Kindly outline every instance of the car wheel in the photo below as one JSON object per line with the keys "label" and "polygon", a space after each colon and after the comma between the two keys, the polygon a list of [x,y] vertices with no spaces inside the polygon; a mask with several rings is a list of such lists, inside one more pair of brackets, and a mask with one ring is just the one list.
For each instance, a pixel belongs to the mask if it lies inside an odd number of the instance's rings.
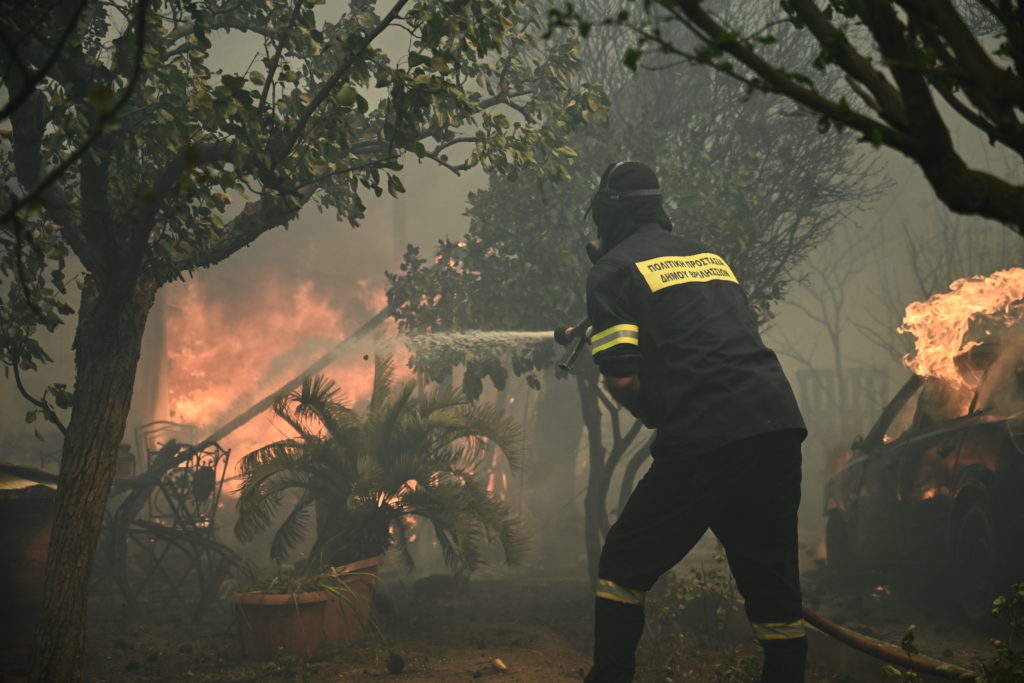
{"label": "car wheel", "polygon": [[852,540],[846,520],[840,512],[834,511],[828,515],[826,530],[827,567],[834,576],[848,579],[858,573],[858,564],[854,554]]}
{"label": "car wheel", "polygon": [[966,617],[975,623],[991,617],[992,602],[1003,588],[1001,571],[1002,559],[997,537],[990,510],[984,502],[979,500],[971,503],[959,518],[953,531],[953,551],[955,588],[961,610]]}

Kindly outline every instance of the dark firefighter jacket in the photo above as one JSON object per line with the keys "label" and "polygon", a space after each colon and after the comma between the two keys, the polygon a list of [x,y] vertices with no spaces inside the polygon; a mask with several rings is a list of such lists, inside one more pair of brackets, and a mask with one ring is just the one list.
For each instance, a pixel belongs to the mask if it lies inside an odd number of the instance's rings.
{"label": "dark firefighter jacket", "polygon": [[701,453],[754,435],[787,429],[805,430],[792,390],[773,351],[763,344],[743,291],[729,265],[703,244],[647,224],[604,255],[591,269],[587,283],[587,308],[594,332],[591,341],[592,352],[602,374],[614,377],[639,376],[642,398],[642,416],[646,424],[659,429],[653,451],[657,457],[659,443],[687,453]]}

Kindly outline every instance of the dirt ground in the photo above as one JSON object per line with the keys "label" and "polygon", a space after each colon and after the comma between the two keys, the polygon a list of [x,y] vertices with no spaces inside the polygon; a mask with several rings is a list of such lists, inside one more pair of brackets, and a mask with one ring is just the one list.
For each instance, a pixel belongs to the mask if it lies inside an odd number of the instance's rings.
{"label": "dirt ground", "polygon": [[[89,632],[88,671],[90,681],[357,681],[394,680],[409,683],[493,679],[513,682],[580,681],[589,663],[592,594],[585,579],[557,579],[516,575],[472,581],[465,593],[433,595],[414,594],[411,583],[382,581],[376,607],[380,632],[370,634],[323,661],[305,662],[287,658],[267,664],[244,660],[238,635],[228,613],[212,614],[198,625],[166,608],[142,607],[131,610],[95,603]],[[662,619],[652,626],[641,649],[639,683],[677,681],[750,681],[756,676],[760,654],[749,638],[735,638],[714,627],[705,631],[698,617],[692,625],[666,628]],[[816,667],[807,680],[813,682],[852,680]]]}
{"label": "dirt ground", "polygon": [[865,635],[894,644],[900,644],[909,627],[913,626],[914,644],[923,654],[970,669],[976,669],[979,661],[990,658],[993,654],[992,639],[1007,637],[1005,622],[993,619],[974,624],[967,622],[951,601],[949,587],[932,581],[917,580],[912,576],[887,577],[882,575],[865,577],[859,588],[840,583],[823,569],[803,573],[804,604],[836,623]]}
{"label": "dirt ground", "polygon": [[[393,680],[406,683],[489,680],[513,682],[580,681],[589,663],[593,594],[582,576],[556,577],[504,572],[474,578],[465,591],[420,591],[401,573],[382,574],[375,605],[377,629],[323,660],[308,662],[287,658],[267,663],[246,661],[230,610],[224,605],[214,605],[198,623],[184,606],[152,603],[126,608],[105,597],[91,601],[86,672],[90,681],[364,681]],[[639,652],[638,683],[703,682],[744,682],[754,680],[761,658],[720,564],[697,552],[689,566],[676,569],[676,579],[655,589],[648,604],[648,628]],[[968,666],[991,651],[991,634],[966,625],[942,605],[941,596],[880,585],[862,594],[837,589],[823,572],[814,569],[804,576],[806,604],[829,618],[863,633],[898,643],[908,625],[917,624],[917,645],[923,653]],[[867,679],[850,675],[812,650],[808,683],[850,683]],[[704,592],[705,598],[691,600],[693,592]],[[8,669],[7,681],[21,680]]]}
{"label": "dirt ground", "polygon": [[93,681],[154,681],[161,680],[232,681],[294,680],[301,681],[358,681],[394,678],[403,681],[467,681],[499,675],[509,681],[579,680],[579,670],[587,664],[582,648],[576,589],[585,588],[556,581],[524,580],[488,580],[473,583],[464,595],[413,597],[410,585],[381,583],[376,606],[378,628],[325,660],[305,662],[287,658],[271,663],[246,662],[234,624],[227,615],[213,616],[197,626],[172,618],[163,624],[154,623],[151,617],[134,611],[126,623],[124,611],[113,610],[91,621],[89,671]]}

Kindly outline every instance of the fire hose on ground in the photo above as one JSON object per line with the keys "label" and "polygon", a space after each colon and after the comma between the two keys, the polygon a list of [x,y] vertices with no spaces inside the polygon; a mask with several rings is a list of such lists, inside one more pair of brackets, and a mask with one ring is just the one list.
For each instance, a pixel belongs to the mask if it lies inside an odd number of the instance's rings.
{"label": "fire hose on ground", "polygon": [[[831,622],[805,606],[803,612],[805,621],[835,640],[859,651],[892,664],[923,673],[939,677],[957,680],[974,678],[974,673],[969,670],[925,655],[908,653],[899,646],[864,635]],[[568,347],[563,359],[558,363],[558,368],[566,372],[571,371],[583,347],[588,343],[592,330],[589,320],[585,318],[574,326],[568,326],[554,330],[554,337],[557,343]]]}
{"label": "fire hose on ground", "polygon": [[831,622],[807,607],[803,607],[803,614],[805,621],[832,638],[847,646],[879,659],[914,671],[948,679],[961,680],[966,679],[971,680],[975,677],[975,673],[967,669],[921,654],[911,654],[905,651],[899,646],[864,635]]}

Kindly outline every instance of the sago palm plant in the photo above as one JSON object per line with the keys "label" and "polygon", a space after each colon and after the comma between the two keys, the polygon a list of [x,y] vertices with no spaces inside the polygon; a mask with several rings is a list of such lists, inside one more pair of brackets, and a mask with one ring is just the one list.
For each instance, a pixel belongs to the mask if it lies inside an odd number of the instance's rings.
{"label": "sago palm plant", "polygon": [[244,456],[240,464],[242,478],[235,534],[246,542],[275,523],[276,513],[287,504],[292,506],[275,532],[270,549],[272,559],[285,560],[301,540],[315,510],[315,540],[311,554],[334,566],[378,555],[394,546],[412,563],[407,545],[416,519],[431,524],[447,565],[457,572],[474,569],[481,562],[481,542],[495,540],[501,543],[506,561],[514,564],[521,556],[526,542],[517,519],[502,501],[490,493],[476,475],[488,445],[496,446],[515,465],[513,453],[518,439],[515,425],[494,406],[474,405],[458,392],[438,389],[417,397],[414,381],[395,388],[391,358],[377,358],[371,399],[363,415],[349,408],[334,381],[320,375],[305,379],[301,387],[277,400],[273,410],[295,430],[295,436],[271,443]]}

